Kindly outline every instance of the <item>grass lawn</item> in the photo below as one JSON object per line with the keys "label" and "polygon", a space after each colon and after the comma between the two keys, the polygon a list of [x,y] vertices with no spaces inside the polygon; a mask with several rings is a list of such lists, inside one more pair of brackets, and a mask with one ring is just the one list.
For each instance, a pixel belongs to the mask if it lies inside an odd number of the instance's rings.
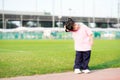
{"label": "grass lawn", "polygon": [[[73,69],[74,60],[75,54],[73,41],[71,40],[0,40],[0,78],[5,77],[21,76],[28,75],[40,74],[53,73],[69,71],[72,71]],[[91,69],[100,69],[107,68],[120,67],[120,40],[95,40],[91,56],[90,64],[89,65]]]}

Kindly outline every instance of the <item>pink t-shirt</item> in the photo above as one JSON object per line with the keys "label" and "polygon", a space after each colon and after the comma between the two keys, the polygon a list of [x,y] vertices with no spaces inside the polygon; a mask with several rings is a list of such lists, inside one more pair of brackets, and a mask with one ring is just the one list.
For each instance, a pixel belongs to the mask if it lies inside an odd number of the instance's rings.
{"label": "pink t-shirt", "polygon": [[92,47],[89,40],[90,38],[89,37],[92,33],[91,29],[86,26],[87,25],[82,24],[78,25],[80,24],[76,24],[80,27],[79,30],[75,31],[72,31],[72,36],[74,40],[74,44],[76,52],[77,51],[86,51],[91,50],[91,46]]}

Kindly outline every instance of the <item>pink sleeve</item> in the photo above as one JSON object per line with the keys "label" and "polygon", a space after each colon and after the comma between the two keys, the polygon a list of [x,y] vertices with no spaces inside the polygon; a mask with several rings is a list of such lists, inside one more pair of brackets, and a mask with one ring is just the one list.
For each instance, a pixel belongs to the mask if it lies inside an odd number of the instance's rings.
{"label": "pink sleeve", "polygon": [[86,32],[88,36],[89,34],[89,37],[92,33],[93,35],[93,33],[89,27],[86,27]]}

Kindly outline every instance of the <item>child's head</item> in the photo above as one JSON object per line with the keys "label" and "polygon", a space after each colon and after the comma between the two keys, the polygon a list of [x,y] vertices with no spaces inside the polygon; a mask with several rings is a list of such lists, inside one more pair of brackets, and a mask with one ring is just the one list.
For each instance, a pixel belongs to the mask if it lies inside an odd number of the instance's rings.
{"label": "child's head", "polygon": [[65,24],[65,26],[66,30],[71,31],[73,30],[73,27],[75,22],[70,18],[69,17]]}

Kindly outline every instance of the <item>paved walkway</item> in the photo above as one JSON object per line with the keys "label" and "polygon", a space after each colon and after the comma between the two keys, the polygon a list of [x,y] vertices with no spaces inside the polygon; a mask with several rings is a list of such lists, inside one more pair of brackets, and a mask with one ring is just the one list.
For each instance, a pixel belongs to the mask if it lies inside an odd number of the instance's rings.
{"label": "paved walkway", "polygon": [[75,74],[72,72],[59,73],[53,74],[38,75],[30,76],[23,76],[19,77],[7,78],[1,78],[0,80],[120,80],[120,68],[108,68],[110,69],[95,70],[94,69],[91,73],[87,74],[83,73],[79,74]]}

